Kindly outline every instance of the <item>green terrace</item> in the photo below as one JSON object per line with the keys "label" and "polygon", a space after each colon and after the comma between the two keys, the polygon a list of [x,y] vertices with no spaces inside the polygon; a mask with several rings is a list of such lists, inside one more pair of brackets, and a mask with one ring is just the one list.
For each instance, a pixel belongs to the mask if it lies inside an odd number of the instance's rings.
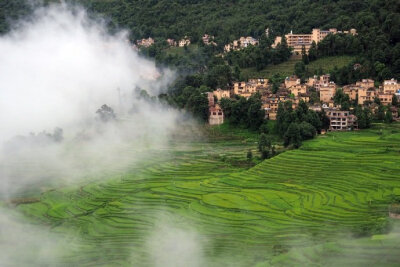
{"label": "green terrace", "polygon": [[[61,236],[73,233],[78,237],[70,242],[70,250],[62,260],[65,265],[102,266],[118,265],[129,266],[147,266],[152,263],[144,244],[162,215],[175,219],[175,227],[189,223],[204,241],[203,248],[206,266],[289,266],[293,265],[314,266],[328,265],[365,266],[372,263],[398,266],[400,262],[400,236],[397,221],[388,217],[388,206],[400,198],[400,123],[389,126],[376,124],[369,130],[329,133],[304,143],[300,149],[286,151],[251,168],[236,165],[226,158],[246,161],[246,150],[253,149],[256,154],[255,138],[242,132],[242,137],[228,141],[222,138],[203,140],[185,144],[179,143],[172,144],[167,156],[161,152],[155,153],[151,161],[137,165],[133,165],[130,172],[113,176],[101,181],[55,189],[41,194],[37,202],[22,203],[16,207],[33,223],[43,224]],[[227,132],[229,128],[223,128],[215,131]]]}

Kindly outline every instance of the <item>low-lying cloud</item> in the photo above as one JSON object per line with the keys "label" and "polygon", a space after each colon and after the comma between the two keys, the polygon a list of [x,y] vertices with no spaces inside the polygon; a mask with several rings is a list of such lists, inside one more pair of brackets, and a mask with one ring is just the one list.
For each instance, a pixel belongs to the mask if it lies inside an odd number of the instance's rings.
{"label": "low-lying cloud", "polygon": [[[172,71],[156,69],[155,63],[139,56],[128,41],[127,33],[123,31],[110,36],[101,20],[90,19],[82,8],[59,4],[37,9],[29,20],[18,23],[10,33],[0,37],[0,144],[2,148],[0,155],[0,196],[10,195],[38,182],[61,179],[68,180],[106,170],[112,166],[116,169],[121,170],[146,157],[144,152],[166,144],[170,134],[177,126],[178,112],[154,101],[150,102],[139,98],[134,94],[139,88],[144,89],[151,95],[156,95],[164,90],[174,75]],[[104,104],[112,108],[116,114],[117,120],[105,123],[96,115],[96,111]],[[55,140],[54,134],[62,128],[61,140]]]}

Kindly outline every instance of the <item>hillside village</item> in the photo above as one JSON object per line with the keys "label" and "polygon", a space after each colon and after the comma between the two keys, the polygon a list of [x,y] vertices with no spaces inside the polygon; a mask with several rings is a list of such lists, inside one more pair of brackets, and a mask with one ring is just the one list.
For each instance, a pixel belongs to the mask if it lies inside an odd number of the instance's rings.
{"label": "hillside village", "polygon": [[[376,84],[374,80],[368,79],[363,79],[353,84],[339,86],[332,81],[329,74],[310,77],[302,82],[300,78],[294,75],[285,78],[284,82],[278,86],[274,85],[266,78],[249,79],[245,81],[235,81],[226,89],[219,88],[207,94],[209,108],[208,121],[209,125],[219,125],[223,123],[225,118],[220,103],[222,98],[232,99],[239,96],[247,99],[256,93],[260,94],[262,102],[262,108],[265,113],[265,119],[276,120],[279,104],[289,101],[294,109],[298,106],[300,102],[305,102],[311,110],[318,112],[323,111],[330,120],[329,131],[358,129],[357,118],[354,114],[354,108],[342,106],[334,101],[335,94],[340,90],[343,94],[347,95],[353,106],[358,105],[369,108],[374,115],[378,110],[380,105],[387,106],[388,112],[392,113],[393,120],[400,120],[397,108],[391,106],[394,97],[400,99],[400,84],[396,79],[386,80],[380,85]],[[358,34],[355,28],[343,31],[332,28],[325,30],[314,28],[310,34],[300,33],[295,35],[292,31],[284,35],[284,39],[287,45],[291,50],[292,56],[303,54],[309,54],[311,48],[313,48],[329,35],[343,34],[354,36]],[[225,53],[259,45],[260,40],[247,35],[222,46]],[[190,38],[186,36],[179,40],[169,39],[165,40],[169,46],[185,47],[191,44]],[[204,34],[200,40],[205,46],[217,46],[214,36]],[[137,47],[150,47],[155,41],[151,37],[136,41]],[[276,36],[270,47],[276,49],[283,41],[283,36]],[[270,30],[268,27],[265,31],[265,36],[269,37]],[[362,66],[358,63],[353,66],[355,70]]]}
{"label": "hillside village", "polygon": [[[290,101],[294,110],[302,100],[308,104],[310,109],[316,111],[324,111],[331,122],[328,130],[332,131],[357,129],[357,117],[352,114],[352,109],[344,110],[341,106],[334,103],[334,96],[338,90],[342,90],[344,94],[348,95],[349,99],[358,105],[368,106],[374,114],[378,109],[378,102],[385,106],[390,106],[394,97],[400,100],[400,83],[394,79],[384,81],[377,89],[373,80],[369,79],[363,79],[355,84],[347,85],[340,88],[332,81],[331,82],[329,73],[324,75],[311,77],[303,84],[300,79],[294,75],[286,78],[277,91],[273,93],[273,87],[266,78],[253,79],[249,79],[249,81],[235,82],[229,90],[218,89],[212,92],[208,93],[209,105],[209,124],[214,125],[222,124],[224,121],[224,115],[223,111],[218,103],[222,98],[230,98],[237,96],[248,98],[252,95],[258,93],[261,95],[262,103],[262,107],[265,112],[265,119],[276,120],[279,104]],[[394,120],[399,120],[398,111],[396,107],[391,107],[390,110]],[[315,93],[318,97],[317,101],[310,101],[311,93]]]}

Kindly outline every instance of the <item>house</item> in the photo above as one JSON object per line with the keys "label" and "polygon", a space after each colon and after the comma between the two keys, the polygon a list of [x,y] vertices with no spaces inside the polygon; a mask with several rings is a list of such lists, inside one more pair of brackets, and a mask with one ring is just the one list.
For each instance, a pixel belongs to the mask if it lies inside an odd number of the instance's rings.
{"label": "house", "polygon": [[285,79],[284,84],[286,89],[287,89],[295,85],[299,85],[301,84],[301,80],[295,75],[291,75],[293,76],[287,77]]}
{"label": "house", "polygon": [[218,125],[223,124],[224,120],[224,115],[223,111],[219,105],[217,103],[217,105],[209,107],[209,124],[212,125]]}
{"label": "house", "polygon": [[215,105],[214,94],[211,92],[207,92],[207,96],[209,108],[210,107]]}
{"label": "house", "polygon": [[398,81],[392,78],[391,80],[384,80],[383,85],[383,92],[386,94],[395,94],[399,89],[400,91],[400,83],[396,82]]}
{"label": "house", "polygon": [[366,101],[369,102],[373,102],[375,98],[377,95],[377,90],[373,87],[369,87],[368,89],[365,85],[364,87],[360,87],[358,90],[358,104],[363,105]]}
{"label": "house", "polygon": [[256,85],[256,87],[261,87],[265,88],[269,86],[268,85],[269,80],[265,78],[258,78],[256,79],[252,78],[254,79],[249,79],[249,83],[252,83]]}
{"label": "house", "polygon": [[379,99],[381,103],[381,104],[386,106],[391,105],[392,101],[393,94],[389,93],[390,94],[386,94],[383,92],[379,92],[377,96]]}
{"label": "house", "polygon": [[229,90],[223,90],[219,88],[217,90],[213,91],[213,95],[219,100],[221,100],[223,98],[230,98],[231,96],[231,91]]}
{"label": "house", "polygon": [[206,45],[212,45],[216,46],[217,44],[212,40],[214,40],[214,36],[211,36],[207,34],[204,34],[202,38],[203,43]]}
{"label": "house", "polygon": [[190,45],[191,41],[190,40],[186,35],[184,38],[180,40],[178,44],[180,48],[181,47],[182,47]]}
{"label": "house", "polygon": [[335,83],[333,82],[329,82],[329,84],[321,86],[319,90],[320,94],[320,101],[326,103],[333,103],[333,98],[336,92],[337,87]]}
{"label": "house", "polygon": [[307,81],[307,86],[312,87],[313,87],[317,90],[315,91],[319,91],[320,87],[323,86],[328,86],[330,81],[330,76],[329,74],[325,74],[318,77],[319,76],[314,75],[314,77],[310,77]]}
{"label": "house", "polygon": [[214,94],[213,92],[207,92],[207,96],[209,109],[209,124],[212,125],[219,125],[223,123],[224,121],[224,114],[221,108],[218,104],[215,103]]}
{"label": "house", "polygon": [[374,80],[370,79],[363,79],[360,81],[356,82],[356,86],[358,86],[366,89],[373,88],[374,88]]}
{"label": "house", "polygon": [[[266,117],[267,118],[271,120],[276,120],[277,112],[279,104],[280,103],[289,100],[289,92],[284,88],[280,88],[276,94],[272,94],[271,92],[267,92],[266,94],[262,96],[262,100],[263,104],[262,107],[265,111]],[[293,107],[296,105],[292,103]]]}
{"label": "house", "polygon": [[343,93],[348,95],[350,100],[356,100],[358,95],[358,91],[362,88],[354,84],[350,84],[352,85],[347,85],[343,86]]}
{"label": "house", "polygon": [[326,112],[327,117],[329,118],[330,122],[329,130],[332,131],[339,131],[357,129],[358,127],[357,120],[357,116],[353,115],[348,111],[343,111],[335,109],[328,109]]}
{"label": "house", "polygon": [[267,118],[271,120],[276,120],[277,113],[278,109],[279,103],[284,102],[287,100],[288,100],[288,96],[285,94],[272,94],[268,97],[267,97],[265,101],[263,101],[263,103],[262,107],[265,111],[266,115]]}
{"label": "house", "polygon": [[150,37],[146,39],[137,40],[137,45],[139,46],[148,47],[154,44],[154,39]]}
{"label": "house", "polygon": [[167,42],[169,46],[177,46],[177,42],[173,39],[167,39],[166,42]]}
{"label": "house", "polygon": [[257,85],[256,83],[248,82],[235,82],[233,86],[233,90],[234,94],[242,96],[247,98],[251,96],[253,94],[257,92]]}
{"label": "house", "polygon": [[299,95],[303,95],[303,96],[307,94],[307,86],[304,84],[297,84],[295,85],[294,85],[288,88],[291,94],[292,94],[296,97],[301,96]]}
{"label": "house", "polygon": [[246,37],[241,37],[237,40],[235,40],[231,43],[224,46],[224,50],[225,52],[229,52],[233,50],[239,50],[243,48],[245,48],[251,45],[253,45],[254,46],[259,44],[259,41],[256,39],[250,36]]}

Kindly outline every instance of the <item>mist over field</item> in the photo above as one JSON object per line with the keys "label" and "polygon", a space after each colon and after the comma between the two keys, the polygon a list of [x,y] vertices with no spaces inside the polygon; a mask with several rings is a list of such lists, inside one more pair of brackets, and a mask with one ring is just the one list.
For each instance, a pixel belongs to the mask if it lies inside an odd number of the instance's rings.
{"label": "mist over field", "polygon": [[[0,114],[1,174],[1,194],[8,194],[27,185],[33,184],[43,179],[51,179],[60,178],[69,179],[105,169],[113,164],[117,170],[145,155],[143,151],[165,144],[171,131],[176,128],[178,113],[154,101],[150,102],[136,97],[135,90],[144,89],[151,95],[157,95],[164,90],[173,77],[174,73],[166,69],[160,70],[156,68],[154,63],[139,56],[127,40],[127,32],[120,32],[109,36],[100,18],[96,21],[89,18],[83,9],[62,4],[37,9],[31,19],[19,23],[15,29],[0,39]],[[96,112],[103,104],[112,108],[118,118],[114,121],[102,122]],[[129,153],[128,145],[142,153]]]}
{"label": "mist over field", "polygon": [[[37,9],[32,17],[19,23],[10,33],[0,37],[0,198],[12,200],[22,192],[29,190],[37,191],[51,182],[70,182],[107,171],[120,173],[146,157],[147,151],[156,150],[166,145],[172,133],[177,126],[178,112],[155,101],[149,101],[138,97],[138,88],[144,89],[151,95],[157,95],[164,90],[175,74],[167,69],[157,69],[154,63],[139,56],[127,40],[127,32],[119,32],[113,35],[108,34],[101,20],[90,20],[83,9],[62,4]],[[0,266],[55,264],[63,243],[55,234],[49,233],[47,227],[31,226],[2,208],[0,212]],[[104,104],[113,109],[116,119],[103,118],[96,111]]]}
{"label": "mist over field", "polygon": [[[380,58],[397,58],[395,43],[377,48],[372,40],[383,40],[382,45],[399,40],[396,31],[381,34],[400,20],[390,0],[381,10],[376,2],[355,12],[356,6],[341,1],[324,4],[310,1],[288,4],[263,1],[214,2],[188,1],[88,1],[84,0],[64,1],[21,0],[0,3],[0,266],[152,266],[156,267],[255,266],[394,266],[400,264],[400,179],[400,123],[371,122],[370,128],[354,131],[330,132],[319,93],[302,82],[313,74],[313,64],[327,62],[335,71],[330,78],[354,80],[355,62],[366,69],[382,69],[370,77],[376,84],[398,64],[378,65]],[[306,55],[293,60],[290,46],[269,47],[275,36],[286,33],[293,28],[294,32],[307,32],[314,27],[344,30],[356,27],[358,36],[335,35],[326,51],[318,42],[315,59],[305,64]],[[287,88],[280,94],[286,76],[295,73],[298,62],[306,67],[300,78],[314,107],[320,103],[322,111],[317,114]],[[287,95],[289,100],[299,100],[297,109],[287,105],[277,113],[277,120],[267,119],[263,107],[267,98]],[[234,83],[256,77],[270,80],[247,99],[234,94]],[[259,41],[258,45],[221,54],[226,44],[239,37],[249,35]],[[214,113],[207,93],[218,88],[230,90],[230,97],[219,101]],[[128,38],[154,38],[155,45],[134,47]],[[185,36],[191,40],[191,44],[181,47],[167,44],[167,37],[178,41]],[[218,106],[223,110],[224,124],[211,127],[212,115],[220,115]],[[375,10],[388,14],[387,22],[371,19],[383,17],[367,13]],[[343,57],[348,58],[349,72],[334,60]],[[340,94],[356,112],[359,102],[351,100]],[[331,56],[349,47],[355,48],[350,54]],[[364,47],[373,47],[378,53],[372,57]],[[357,58],[363,54],[371,59],[372,65]],[[129,28],[109,33],[109,27]],[[325,73],[331,68],[324,65],[319,74]],[[243,14],[251,15],[252,19],[243,21]],[[372,115],[360,109],[360,116]],[[209,46],[203,37],[210,34]],[[373,34],[366,34],[367,27],[373,29]],[[24,20],[7,22],[19,16]],[[268,71],[276,67],[277,74]]]}

